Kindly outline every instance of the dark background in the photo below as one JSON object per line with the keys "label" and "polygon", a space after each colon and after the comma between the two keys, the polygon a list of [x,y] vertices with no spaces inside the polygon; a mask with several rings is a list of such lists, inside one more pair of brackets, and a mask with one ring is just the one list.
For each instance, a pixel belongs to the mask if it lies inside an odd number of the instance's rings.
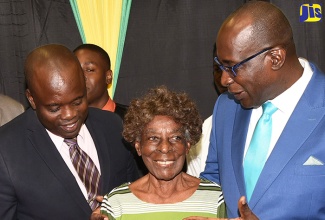
{"label": "dark background", "polygon": [[[132,98],[143,94],[147,89],[158,85],[165,84],[175,90],[188,92],[197,104],[204,119],[212,113],[213,106],[217,95],[213,85],[212,67],[213,61],[213,45],[220,25],[229,14],[246,1],[232,0],[133,0],[132,3],[121,66],[114,99],[119,103],[128,104]],[[27,107],[27,102],[24,94],[25,84],[23,73],[23,63],[26,56],[31,50],[40,45],[51,43],[58,43],[63,44],[72,49],[82,43],[72,11],[69,0],[10,0],[0,0],[0,92],[8,95],[21,102]],[[299,18],[299,6],[304,3],[319,3],[324,11],[325,1],[275,0],[270,2],[281,8],[288,18],[293,28],[298,55],[316,63],[325,72],[325,37],[324,14],[321,22],[309,23],[300,23]]]}

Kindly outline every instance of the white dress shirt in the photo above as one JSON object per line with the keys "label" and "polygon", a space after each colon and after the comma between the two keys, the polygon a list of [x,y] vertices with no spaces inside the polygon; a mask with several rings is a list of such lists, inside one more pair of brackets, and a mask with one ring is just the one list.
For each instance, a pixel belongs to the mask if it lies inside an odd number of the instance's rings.
{"label": "white dress shirt", "polygon": [[187,155],[187,173],[193,176],[198,177],[200,176],[200,173],[204,171],[206,163],[210,141],[210,135],[212,127],[212,115],[206,119],[203,124],[202,129],[202,133],[201,138],[197,144],[193,146],[192,145],[189,152]]}
{"label": "white dress shirt", "polygon": [[[296,106],[308,84],[313,74],[313,73],[308,61],[302,58],[299,58],[300,63],[304,69],[302,76],[289,88],[281,94],[272,100],[268,100],[279,109],[272,115],[272,133],[271,138],[270,145],[267,157],[270,155],[276,144],[285,126]],[[262,114],[263,111],[261,106],[252,110],[246,141],[245,146],[244,158],[248,148],[257,122]]]}
{"label": "white dress shirt", "polygon": [[[79,177],[70,158],[69,149],[68,145],[64,142],[64,138],[61,137],[54,134],[47,130],[48,133],[54,144],[61,155],[66,164],[74,176],[82,192],[86,199],[87,200],[88,200],[87,191],[83,183]],[[100,173],[101,173],[98,156],[96,148],[92,138],[85,124],[83,124],[81,128],[77,137],[77,141],[79,146],[92,160],[96,166],[99,172]]]}

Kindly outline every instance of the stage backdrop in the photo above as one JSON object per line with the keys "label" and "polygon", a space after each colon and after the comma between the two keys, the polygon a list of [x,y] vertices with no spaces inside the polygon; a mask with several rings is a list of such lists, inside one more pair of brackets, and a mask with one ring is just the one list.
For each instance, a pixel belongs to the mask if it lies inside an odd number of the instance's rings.
{"label": "stage backdrop", "polygon": [[[28,52],[38,46],[50,43],[62,43],[72,50],[81,43],[95,43],[107,50],[111,57],[114,76],[114,82],[109,91],[117,102],[128,104],[132,98],[142,94],[149,88],[159,85],[164,84],[175,90],[188,92],[197,103],[203,118],[208,117],[211,113],[216,97],[212,78],[213,46],[218,30],[223,20],[234,10],[246,1],[242,0],[206,0],[202,1],[194,0],[96,0],[92,1],[82,0],[1,0],[0,5],[0,92],[8,95],[28,106],[24,95],[25,85],[23,74],[23,63]],[[299,22],[300,5],[305,3],[318,4],[325,8],[325,0],[294,0],[290,1],[276,0],[270,2],[281,8],[287,16],[293,28],[298,55],[306,58],[316,63],[325,72],[325,37],[324,18],[318,22]]]}

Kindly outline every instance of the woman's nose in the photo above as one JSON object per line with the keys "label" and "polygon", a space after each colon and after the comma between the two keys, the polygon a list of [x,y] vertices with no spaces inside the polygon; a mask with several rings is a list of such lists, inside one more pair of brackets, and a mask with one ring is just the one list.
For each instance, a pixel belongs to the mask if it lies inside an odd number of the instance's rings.
{"label": "woman's nose", "polygon": [[168,153],[171,149],[172,148],[171,143],[167,140],[162,140],[158,147],[158,150],[163,153]]}

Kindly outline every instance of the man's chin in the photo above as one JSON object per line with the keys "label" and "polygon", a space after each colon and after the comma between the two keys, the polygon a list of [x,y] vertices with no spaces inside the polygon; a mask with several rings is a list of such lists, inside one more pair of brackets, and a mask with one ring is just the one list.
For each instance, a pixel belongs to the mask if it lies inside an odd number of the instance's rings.
{"label": "man's chin", "polygon": [[248,109],[253,107],[252,103],[248,102],[246,101],[248,100],[243,99],[239,101],[241,105],[243,108]]}

